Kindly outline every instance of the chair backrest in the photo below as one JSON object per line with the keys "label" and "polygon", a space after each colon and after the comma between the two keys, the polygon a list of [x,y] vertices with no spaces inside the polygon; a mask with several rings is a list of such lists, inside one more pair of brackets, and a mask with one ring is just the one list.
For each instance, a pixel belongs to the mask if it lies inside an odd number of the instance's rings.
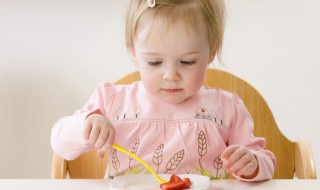
{"label": "chair backrest", "polygon": [[[304,142],[302,143],[293,142],[288,139],[282,134],[277,125],[270,109],[265,101],[255,88],[243,80],[227,72],[215,69],[208,69],[206,74],[205,85],[210,87],[214,87],[224,89],[239,95],[245,104],[253,119],[255,124],[254,133],[257,136],[264,137],[267,143],[265,148],[273,152],[277,159],[277,166],[274,177],[276,179],[292,179],[296,171],[298,178],[316,178],[315,167],[314,169],[312,154],[309,144]],[[103,178],[107,163],[107,157],[103,160],[98,160],[96,156],[96,151],[83,154],[75,160],[71,161],[66,161],[54,155],[52,178],[65,178],[67,171],[70,178],[91,178],[95,179],[99,178]],[[115,84],[128,84],[141,79],[137,71],[117,81]]]}

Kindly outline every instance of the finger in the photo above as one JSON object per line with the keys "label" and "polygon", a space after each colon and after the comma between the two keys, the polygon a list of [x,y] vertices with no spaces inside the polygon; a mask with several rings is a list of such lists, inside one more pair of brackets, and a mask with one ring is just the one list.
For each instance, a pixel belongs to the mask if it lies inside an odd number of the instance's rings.
{"label": "finger", "polygon": [[114,141],[115,131],[115,130],[112,126],[109,131],[108,137],[106,142],[104,146],[107,146],[105,147],[109,146],[109,149],[111,147]]}
{"label": "finger", "polygon": [[235,161],[239,159],[240,158],[239,153],[236,153],[240,147],[237,145],[232,145],[228,147],[223,153],[222,157],[223,165],[226,170],[229,170]]}
{"label": "finger", "polygon": [[240,145],[231,145],[227,147],[221,154],[221,158],[224,160],[228,159],[233,152],[240,147],[238,146]]}
{"label": "finger", "polygon": [[106,142],[102,147],[97,150],[102,153],[108,152],[106,151],[108,150],[112,147]]}
{"label": "finger", "polygon": [[236,162],[247,153],[247,149],[243,147],[238,147],[237,149],[233,151],[231,155],[229,156],[228,161],[232,163],[233,165]]}
{"label": "finger", "polygon": [[231,173],[237,173],[239,171],[250,162],[251,162],[251,158],[246,154],[244,155],[237,160],[237,161],[233,163],[229,170],[230,170]]}
{"label": "finger", "polygon": [[89,136],[91,132],[92,128],[92,126],[89,122],[85,122],[84,127],[85,128],[84,133],[83,132],[84,138],[85,140],[89,140]]}
{"label": "finger", "polygon": [[232,168],[237,161],[246,153],[246,149],[238,145],[234,145],[236,146],[231,146],[231,148],[233,151],[232,153],[230,150],[231,154],[228,158],[223,159],[223,166],[229,174],[234,172],[235,169],[239,169],[237,168]]}
{"label": "finger", "polygon": [[103,137],[104,141],[103,139],[103,144],[102,144],[96,147],[103,151],[105,151],[111,147],[113,143],[114,139],[115,131],[113,127],[110,127],[106,130],[109,132],[103,134],[105,134],[105,137]]}
{"label": "finger", "polygon": [[93,126],[90,133],[89,138],[89,143],[93,145],[94,145],[98,137],[100,132],[100,128]]}
{"label": "finger", "polygon": [[[257,164],[256,164],[253,162],[249,162],[244,166],[238,171],[234,173],[236,174],[235,175],[239,176],[248,177],[250,176],[250,178],[255,177],[257,170],[258,169]],[[255,176],[252,176],[253,175]]]}
{"label": "finger", "polygon": [[109,135],[107,129],[105,128],[101,128],[100,131],[99,135],[95,143],[95,147],[99,149],[100,147],[104,145]]}
{"label": "finger", "polygon": [[97,155],[99,159],[103,159],[105,155],[105,151],[103,151],[99,149],[98,148]]}
{"label": "finger", "polygon": [[103,159],[104,156],[106,151],[111,148],[112,145],[111,144],[113,143],[114,135],[114,130],[110,130],[108,136],[107,140],[103,146],[99,148],[97,153],[98,157],[98,158]]}

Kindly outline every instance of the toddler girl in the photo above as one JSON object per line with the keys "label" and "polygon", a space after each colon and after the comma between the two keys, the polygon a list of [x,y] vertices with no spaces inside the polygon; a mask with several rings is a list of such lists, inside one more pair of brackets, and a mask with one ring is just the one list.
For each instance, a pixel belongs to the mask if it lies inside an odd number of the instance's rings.
{"label": "toddler girl", "polygon": [[117,143],[143,159],[159,174],[169,174],[194,173],[208,176],[212,179],[227,178],[229,173],[241,180],[258,181],[272,178],[275,166],[275,157],[272,152],[264,150],[265,140],[254,136],[252,132],[253,128],[253,121],[240,98],[236,95],[221,89],[211,88],[202,86],[208,66],[220,52],[222,43],[224,26],[224,5],[223,0],[132,0],[129,6],[126,23],[126,45],[132,56],[134,62],[139,69],[141,80],[130,85],[113,85],[109,83],[105,83],[98,85],[86,104],[72,115],[64,117],[56,122],[52,130],[51,144],[55,152],[62,157],[69,160],[74,159],[85,152],[98,148],[98,156],[103,157],[108,150],[109,162],[109,168],[107,172],[109,177],[139,173],[144,174],[148,171],[133,159],[111,148],[111,144]]}

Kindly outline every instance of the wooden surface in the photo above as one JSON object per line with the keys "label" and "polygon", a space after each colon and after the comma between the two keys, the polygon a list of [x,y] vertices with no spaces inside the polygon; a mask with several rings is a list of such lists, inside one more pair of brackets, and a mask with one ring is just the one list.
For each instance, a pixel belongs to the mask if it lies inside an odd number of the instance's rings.
{"label": "wooden surface", "polygon": [[209,70],[207,74],[207,78],[205,83],[207,86],[211,86],[221,88],[237,94],[239,95],[245,104],[254,121],[254,132],[255,136],[264,137],[266,140],[266,149],[270,150],[276,155],[278,168],[275,173],[274,178],[279,178],[288,179],[293,178],[294,170],[294,143],[289,140],[283,135],[279,129],[269,108],[262,96],[250,85],[246,82],[232,75],[222,71],[213,70]]}
{"label": "wooden surface", "polygon": [[[295,159],[296,156],[301,156],[306,163],[304,165],[304,170],[308,170],[310,174],[309,176],[299,173],[298,177],[305,178],[316,178],[315,169],[313,164],[313,157],[311,149],[308,151],[304,151],[305,155],[299,155],[299,153],[295,151],[295,143],[286,138],[279,129],[277,125],[270,109],[266,102],[257,90],[245,81],[229,73],[218,70],[210,69],[207,73],[207,77],[205,81],[205,85],[224,89],[239,95],[245,104],[254,121],[255,126],[254,131],[255,136],[264,137],[266,140],[266,149],[271,150],[276,155],[277,161],[277,166],[274,177],[276,179],[289,179],[293,178],[295,171],[295,162],[300,160]],[[309,143],[299,140],[306,145]]]}
{"label": "wooden surface", "polygon": [[301,140],[295,142],[295,169],[297,177],[301,179],[312,179],[316,178],[316,173],[314,164],[313,159],[313,157],[305,155],[312,155],[312,152],[310,144],[308,142]]}
{"label": "wooden surface", "polygon": [[[294,172],[300,178],[308,178],[315,179],[316,175],[313,158],[312,151],[308,142],[301,140],[294,142],[286,138],[279,129],[276,123],[269,107],[258,91],[245,81],[231,74],[224,71],[213,69],[208,69],[205,81],[205,85],[211,87],[221,88],[239,95],[245,104],[253,119],[255,124],[254,133],[257,136],[266,138],[266,149],[271,150],[276,155],[277,161],[277,167],[275,172],[274,179],[292,179],[294,176]],[[96,179],[103,178],[105,170],[107,164],[107,160],[98,160],[94,151],[83,155],[73,161],[68,161],[64,162],[63,159],[60,160],[54,155],[52,176],[53,178],[62,171],[55,171],[56,169],[60,169],[64,171],[64,167],[66,167],[71,178],[81,178]],[[115,84],[128,84],[140,79],[140,75],[136,72],[125,77],[116,82]],[[54,165],[63,163],[68,166],[58,167]],[[64,174],[59,175],[64,178]]]}

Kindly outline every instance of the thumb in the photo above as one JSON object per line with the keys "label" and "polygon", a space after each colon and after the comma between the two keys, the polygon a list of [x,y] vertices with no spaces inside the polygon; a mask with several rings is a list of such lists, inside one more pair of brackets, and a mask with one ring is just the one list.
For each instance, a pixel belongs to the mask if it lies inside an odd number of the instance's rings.
{"label": "thumb", "polygon": [[105,151],[100,149],[99,148],[97,152],[97,156],[99,159],[103,159],[105,155]]}

